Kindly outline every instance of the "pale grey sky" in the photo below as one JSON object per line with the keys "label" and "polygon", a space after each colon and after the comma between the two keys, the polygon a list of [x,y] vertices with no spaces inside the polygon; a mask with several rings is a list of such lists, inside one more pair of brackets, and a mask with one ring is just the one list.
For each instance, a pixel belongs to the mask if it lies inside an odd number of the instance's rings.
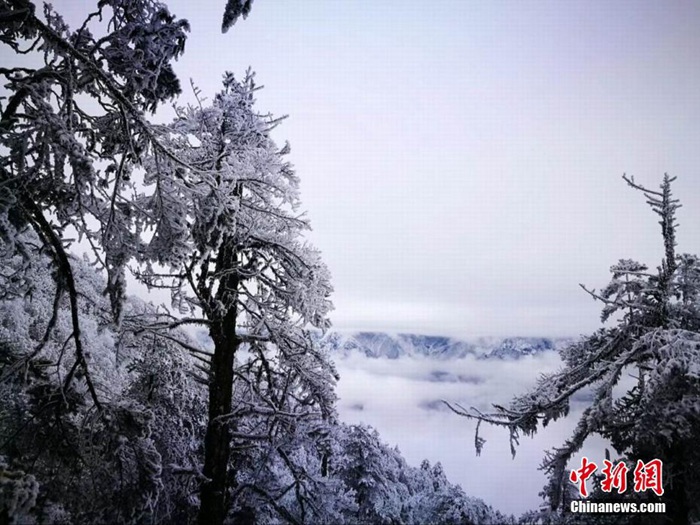
{"label": "pale grey sky", "polygon": [[[213,96],[226,69],[240,75],[251,65],[266,88],[258,93],[258,110],[291,115],[275,132],[277,142],[291,141],[293,161],[302,180],[302,200],[313,224],[311,239],[321,250],[334,278],[334,327],[457,335],[579,335],[597,328],[600,307],[578,287],[579,281],[596,288],[608,283],[608,268],[620,258],[635,258],[656,267],[662,255],[656,220],[640,195],[627,188],[620,176],[625,172],[655,188],[665,171],[677,176],[676,191],[681,200],[679,250],[697,253],[700,239],[700,3],[692,1],[393,1],[256,0],[250,16],[223,35],[219,32],[224,1],[167,1],[174,13],[189,20],[192,27],[185,54],[175,67],[186,87],[191,76],[206,96]],[[70,2],[71,10],[86,9],[90,2]]]}

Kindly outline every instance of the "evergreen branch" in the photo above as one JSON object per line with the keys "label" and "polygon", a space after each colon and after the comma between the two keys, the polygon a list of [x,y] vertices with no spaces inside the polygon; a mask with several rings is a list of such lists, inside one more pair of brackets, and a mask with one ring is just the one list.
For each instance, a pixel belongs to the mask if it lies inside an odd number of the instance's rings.
{"label": "evergreen branch", "polygon": [[78,296],[71,264],[60,240],[38,206],[27,196],[20,192],[20,202],[26,216],[32,223],[37,232],[51,248],[58,272],[68,290],[72,323],[72,331],[76,352],[76,363],[64,382],[64,389],[68,389],[77,366],[81,367],[85,375],[85,380],[93,402],[101,413],[102,407],[91,379],[84,353],[81,337],[80,317],[78,303]]}

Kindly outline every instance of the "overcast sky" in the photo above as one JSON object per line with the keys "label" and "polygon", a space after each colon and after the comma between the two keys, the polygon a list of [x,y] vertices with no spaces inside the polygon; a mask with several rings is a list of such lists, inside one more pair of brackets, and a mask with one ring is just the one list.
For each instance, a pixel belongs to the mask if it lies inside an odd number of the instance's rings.
{"label": "overcast sky", "polygon": [[[210,98],[219,88],[222,73],[229,69],[240,76],[251,65],[266,88],[258,95],[258,110],[291,116],[274,134],[278,144],[290,140],[293,160],[302,181],[302,200],[312,222],[311,240],[320,248],[334,278],[334,324],[337,329],[367,329],[457,335],[580,335],[599,327],[599,306],[577,286],[581,282],[598,288],[608,283],[608,268],[620,258],[632,258],[657,266],[662,254],[658,224],[641,195],[627,188],[620,176],[625,172],[655,188],[665,171],[679,178],[674,188],[685,206],[680,211],[679,250],[696,253],[700,236],[700,3],[693,1],[518,1],[255,0],[251,14],[222,36],[220,26],[224,0],[202,1],[167,1],[175,15],[189,19],[192,27],[185,54],[175,67],[186,87],[190,76]],[[86,9],[92,2],[70,2],[71,9]]]}

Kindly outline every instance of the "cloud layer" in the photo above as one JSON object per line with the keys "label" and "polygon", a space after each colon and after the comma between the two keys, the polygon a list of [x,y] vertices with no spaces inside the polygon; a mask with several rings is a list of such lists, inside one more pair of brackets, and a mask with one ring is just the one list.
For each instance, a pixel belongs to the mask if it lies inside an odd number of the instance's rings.
{"label": "cloud layer", "polygon": [[[441,399],[487,410],[491,403],[507,403],[513,395],[522,393],[533,386],[539,374],[556,371],[562,365],[557,353],[548,351],[537,355],[514,360],[478,360],[471,356],[447,361],[418,356],[404,357],[400,359],[368,358],[355,353],[335,360],[341,377],[338,387],[340,417],[348,423],[365,422],[378,429],[383,440],[398,447],[411,464],[418,465],[423,458],[442,463],[450,480],[460,484],[468,495],[481,498],[501,511],[518,515],[541,505],[543,501],[538,495],[547,480],[538,469],[545,451],[563,442],[570,434],[583,409],[582,399],[573,403],[570,417],[551,424],[532,438],[522,437],[515,458],[511,458],[509,436],[506,430],[482,425],[480,433],[487,441],[480,457],[476,457],[474,446],[475,423],[452,413],[441,403]],[[605,442],[601,439],[590,439],[581,452],[597,463],[604,458]]]}

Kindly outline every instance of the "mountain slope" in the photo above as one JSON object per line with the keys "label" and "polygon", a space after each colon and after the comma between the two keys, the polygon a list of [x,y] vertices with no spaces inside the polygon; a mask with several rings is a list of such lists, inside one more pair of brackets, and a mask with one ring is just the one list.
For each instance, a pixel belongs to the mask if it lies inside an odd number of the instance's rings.
{"label": "mountain slope", "polygon": [[440,336],[409,334],[392,334],[381,332],[366,332],[346,333],[332,332],[322,338],[322,343],[331,353],[346,357],[356,352],[371,358],[380,358],[396,359],[407,356],[422,356],[440,360],[457,359],[473,356],[479,359],[515,359],[548,351],[554,351],[572,340],[565,338],[512,337],[508,338],[477,338],[470,340],[462,340]]}

